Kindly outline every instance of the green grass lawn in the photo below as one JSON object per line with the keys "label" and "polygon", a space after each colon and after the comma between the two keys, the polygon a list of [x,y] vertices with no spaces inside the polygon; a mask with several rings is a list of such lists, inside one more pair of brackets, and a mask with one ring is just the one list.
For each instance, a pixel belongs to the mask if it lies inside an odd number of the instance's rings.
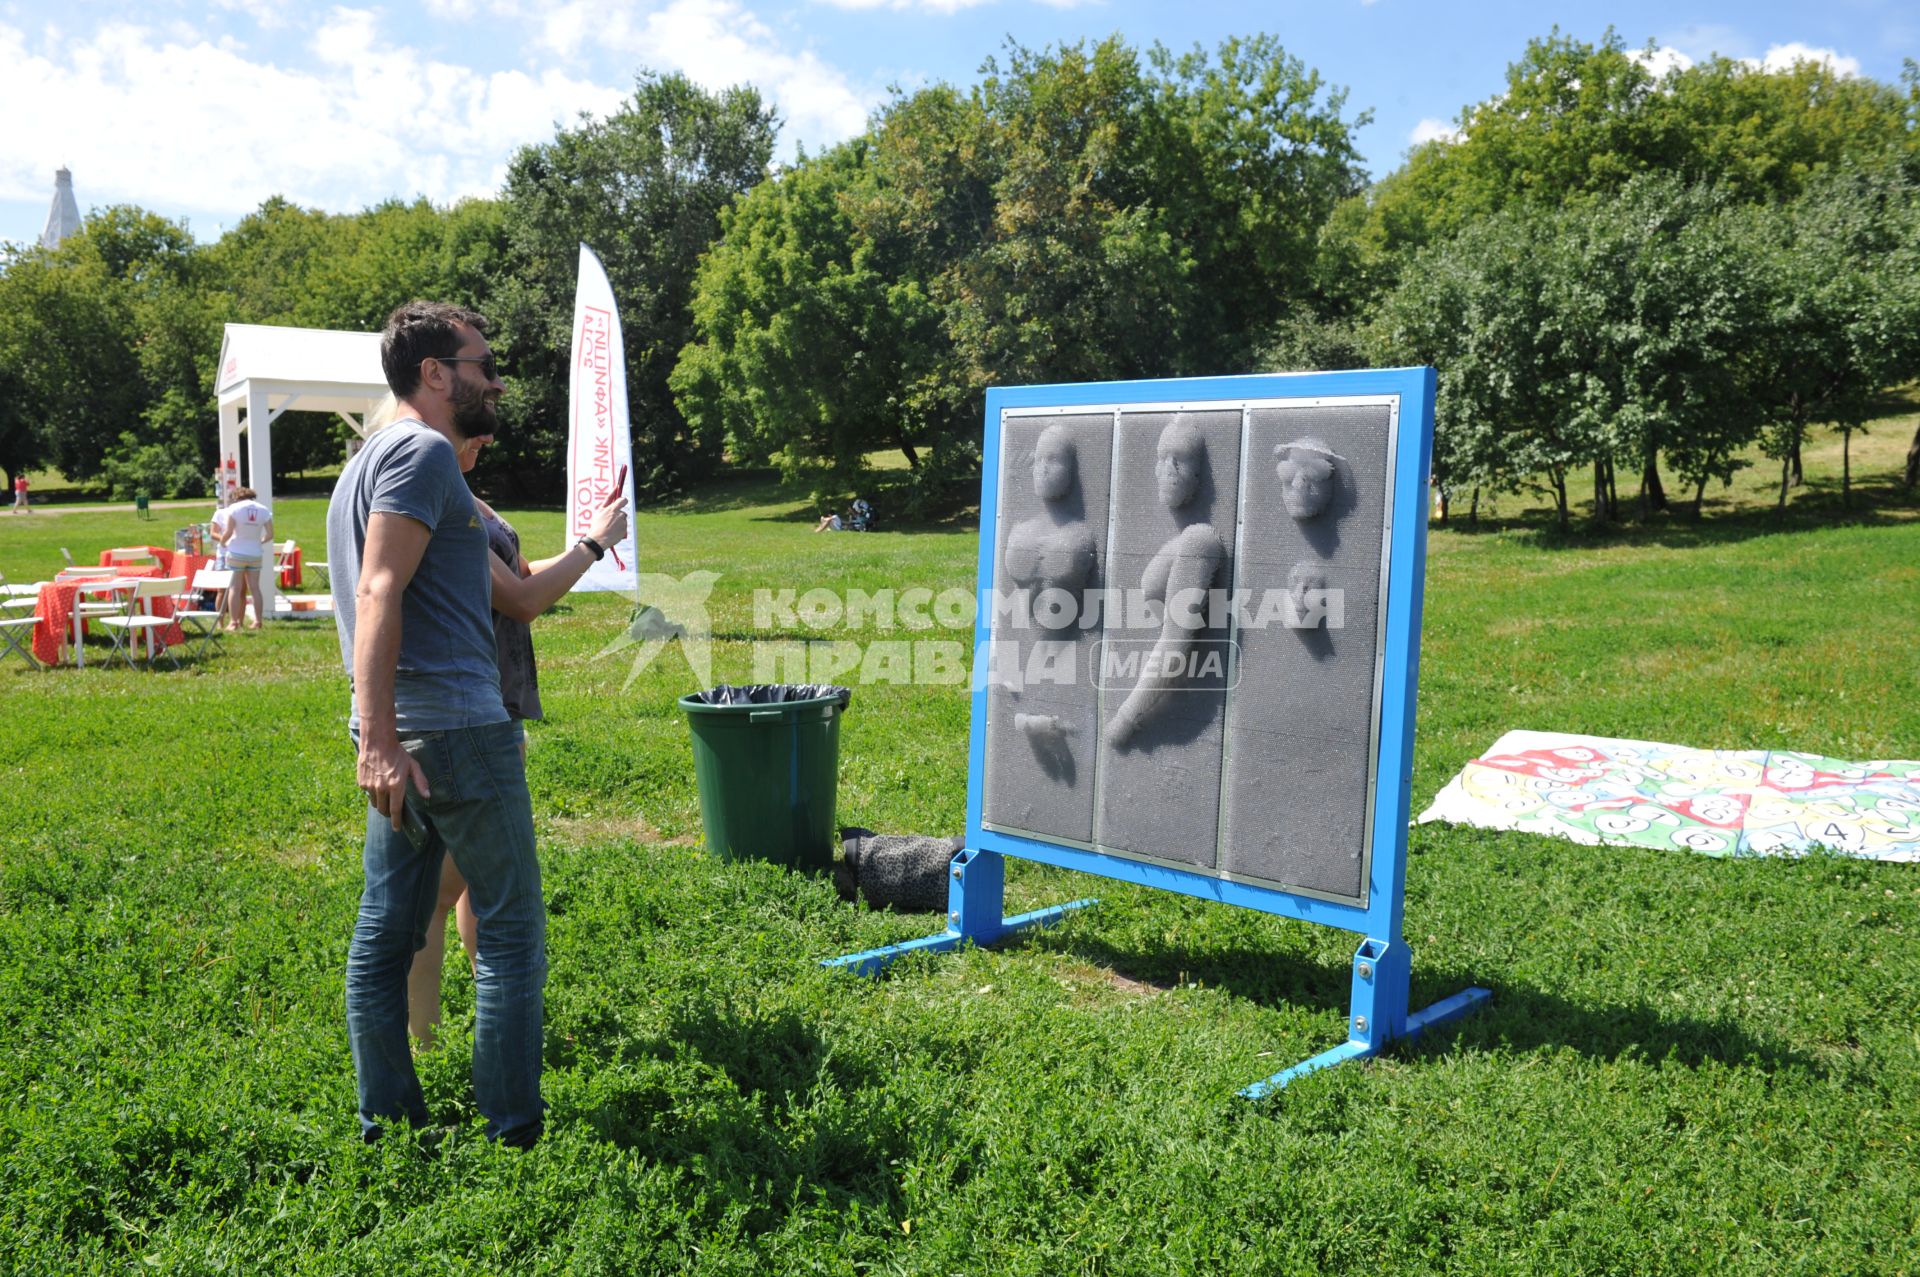
{"label": "green grass lawn", "polygon": [[[628,683],[628,654],[598,655],[627,620],[624,600],[579,595],[537,626],[546,708],[528,756],[551,910],[545,1141],[527,1155],[488,1146],[472,1127],[432,1154],[405,1138],[359,1145],[341,1002],[363,823],[344,726],[346,691],[333,630],[280,625],[182,673],[0,668],[0,1272],[64,1272],[1343,1273],[1909,1273],[1920,1271],[1920,886],[1915,867],[1832,859],[1722,860],[1429,826],[1413,830],[1406,908],[1417,1006],[1476,983],[1494,991],[1491,1008],[1373,1062],[1313,1075],[1257,1107],[1234,1092],[1343,1038],[1353,935],[1026,865],[1009,866],[1011,910],[1097,892],[1103,904],[1005,949],[910,960],[877,983],[826,973],[815,960],[938,929],[938,916],[883,916],[840,902],[827,882],[703,855],[680,695],[696,682],[674,652]],[[1513,726],[1635,736],[1705,746],[1788,746],[1853,757],[1920,755],[1920,526],[1878,462],[1855,459],[1863,509],[1842,519],[1822,497],[1783,521],[1751,508],[1561,539],[1513,515],[1432,536],[1414,792],[1416,809],[1466,760]],[[971,587],[976,539],[967,529],[814,537],[806,502],[763,481],[736,481],[637,520],[647,571],[716,570],[717,677],[746,678],[754,588]],[[860,687],[842,732],[840,819],[886,830],[957,833],[965,820],[965,687]],[[110,545],[171,539],[165,512],[0,518],[0,570],[21,581]],[[430,1105],[444,1121],[467,1122],[471,987],[451,960],[447,1046],[421,1062]],[[318,547],[324,504],[284,500],[278,530]],[[510,511],[534,552],[561,544],[557,512]],[[1901,453],[1911,425],[1872,436]]]}

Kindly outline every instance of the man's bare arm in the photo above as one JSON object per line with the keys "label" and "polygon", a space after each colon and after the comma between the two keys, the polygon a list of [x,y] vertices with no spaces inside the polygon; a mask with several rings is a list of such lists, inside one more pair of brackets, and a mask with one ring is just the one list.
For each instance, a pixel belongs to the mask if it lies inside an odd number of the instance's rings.
{"label": "man's bare arm", "polygon": [[409,785],[427,794],[424,772],[399,744],[395,719],[394,689],[402,631],[402,597],[425,552],[431,532],[425,524],[404,515],[380,512],[371,514],[355,598],[356,620],[353,655],[355,708],[359,719],[360,741],[356,780],[376,810],[390,818],[396,831],[402,828],[404,799]]}

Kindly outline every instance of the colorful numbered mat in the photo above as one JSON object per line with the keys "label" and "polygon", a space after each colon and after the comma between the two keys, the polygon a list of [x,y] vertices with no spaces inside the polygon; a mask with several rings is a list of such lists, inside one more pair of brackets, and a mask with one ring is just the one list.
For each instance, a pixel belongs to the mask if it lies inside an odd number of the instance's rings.
{"label": "colorful numbered mat", "polygon": [[1920,761],[1852,762],[1792,751],[1706,750],[1654,742],[1515,730],[1502,736],[1484,756],[1473,760],[1442,789],[1419,819],[1540,833],[1584,843],[1680,848],[1710,855],[1798,855],[1818,847],[1844,854],[1886,861],[1920,862]]}

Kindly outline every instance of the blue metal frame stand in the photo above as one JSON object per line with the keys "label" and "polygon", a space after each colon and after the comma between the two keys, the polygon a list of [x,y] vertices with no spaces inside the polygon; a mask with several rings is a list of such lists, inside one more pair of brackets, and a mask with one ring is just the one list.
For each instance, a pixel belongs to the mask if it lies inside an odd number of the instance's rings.
{"label": "blue metal frame stand", "polygon": [[1097,899],[1087,898],[1010,917],[1004,917],[1005,858],[998,852],[968,847],[955,854],[950,866],[948,929],[932,936],[822,961],[823,966],[849,969],[858,975],[876,975],[897,959],[913,952],[952,950],[964,941],[985,947],[1013,932],[1055,924],[1068,912],[1095,904]]}
{"label": "blue metal frame stand", "polygon": [[1350,1060],[1376,1055],[1395,1039],[1409,1039],[1434,1026],[1461,1017],[1491,998],[1488,990],[1473,986],[1417,1012],[1409,1013],[1410,953],[1403,939],[1398,944],[1368,937],[1359,944],[1354,957],[1347,1041],[1241,1090],[1241,1097],[1257,1101],[1309,1073]]}
{"label": "blue metal frame stand", "polygon": [[1003,415],[1075,408],[1117,413],[1126,405],[1248,405],[1258,402],[1328,402],[1361,397],[1400,405],[1392,472],[1379,669],[1370,864],[1365,889],[1357,898],[1319,898],[1192,868],[987,827],[983,814],[989,681],[982,675],[982,655],[991,641],[993,608],[978,608],[975,627],[975,676],[968,761],[967,847],[952,860],[947,929],[937,935],[829,960],[824,964],[871,976],[908,952],[951,950],[965,941],[988,946],[1010,932],[1051,924],[1071,910],[1095,903],[1090,898],[1009,918],[1003,916],[1005,855],[1341,929],[1363,938],[1354,957],[1347,1041],[1239,1092],[1256,1100],[1315,1070],[1377,1054],[1389,1044],[1465,1014],[1488,1002],[1488,990],[1470,987],[1417,1012],[1409,1012],[1410,956],[1402,931],[1415,709],[1425,569],[1426,523],[1436,373],[1430,367],[1341,372],[991,389],[987,391],[977,581],[983,599],[994,586]]}

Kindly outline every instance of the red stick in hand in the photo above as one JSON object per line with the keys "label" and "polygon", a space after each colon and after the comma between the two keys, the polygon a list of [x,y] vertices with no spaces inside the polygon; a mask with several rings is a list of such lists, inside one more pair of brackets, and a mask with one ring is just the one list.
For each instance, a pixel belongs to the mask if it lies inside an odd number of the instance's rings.
{"label": "red stick in hand", "polygon": [[[624,483],[628,469],[627,465],[623,464],[611,490],[603,502],[603,506],[612,504],[616,500],[624,497]],[[624,571],[625,565],[618,554],[616,547],[608,547],[614,558],[618,567]]]}

